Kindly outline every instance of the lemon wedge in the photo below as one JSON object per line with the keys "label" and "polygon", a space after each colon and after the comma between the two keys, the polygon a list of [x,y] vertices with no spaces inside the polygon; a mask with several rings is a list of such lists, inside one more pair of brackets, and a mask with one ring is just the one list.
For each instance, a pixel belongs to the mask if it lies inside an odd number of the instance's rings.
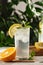
{"label": "lemon wedge", "polygon": [[18,28],[22,27],[22,25],[20,24],[15,24],[11,25],[8,31],[8,33],[11,38],[13,38],[13,37],[15,34]]}
{"label": "lemon wedge", "polygon": [[43,48],[43,42],[35,42],[35,46],[37,50],[42,50]]}

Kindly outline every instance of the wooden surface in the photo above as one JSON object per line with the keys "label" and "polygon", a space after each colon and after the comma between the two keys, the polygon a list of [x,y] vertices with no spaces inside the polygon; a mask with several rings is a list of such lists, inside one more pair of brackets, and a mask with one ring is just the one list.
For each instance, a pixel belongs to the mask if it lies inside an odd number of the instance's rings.
{"label": "wooden surface", "polygon": [[[23,61],[21,62],[22,61],[18,62],[16,60],[12,62],[6,62],[0,61],[0,65],[37,65],[35,64],[39,65],[43,65],[43,56],[35,56],[35,62],[30,62],[28,61],[27,63],[27,59],[24,63]],[[43,50],[41,51],[40,51],[37,52],[36,48],[34,46],[30,46],[30,51],[34,50],[36,53],[36,55],[41,55],[39,54],[43,55],[43,54]],[[1,52],[3,49],[2,47],[2,49]],[[41,54],[40,52],[41,52],[42,52]]]}
{"label": "wooden surface", "polygon": [[42,50],[38,50],[34,47],[36,46],[30,46],[30,54],[32,50],[35,51],[37,57],[38,56],[43,56],[43,48]]}
{"label": "wooden surface", "polygon": [[[38,51],[34,46],[30,46],[29,49],[31,54],[32,51],[35,51],[37,57],[38,56],[43,56],[43,50]],[[10,62],[35,62],[36,60],[37,59],[29,60],[19,60],[15,59],[12,61]]]}
{"label": "wooden surface", "polygon": [[[33,50],[34,52],[35,50],[36,56],[43,56],[43,50],[38,51],[34,46],[30,46],[29,50],[30,48],[30,54]],[[11,62],[35,62],[36,61],[35,57],[33,60],[17,60],[15,59]]]}
{"label": "wooden surface", "polygon": [[35,58],[34,60],[15,60],[15,59],[12,61],[9,62],[35,62]]}

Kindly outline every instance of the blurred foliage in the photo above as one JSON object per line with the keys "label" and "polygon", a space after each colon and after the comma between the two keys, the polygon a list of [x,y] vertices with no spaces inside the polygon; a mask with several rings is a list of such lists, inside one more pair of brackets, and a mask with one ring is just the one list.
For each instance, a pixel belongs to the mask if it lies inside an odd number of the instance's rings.
{"label": "blurred foliage", "polygon": [[[9,45],[7,46],[13,45],[10,43],[14,43],[11,41],[14,40],[10,38],[7,34],[9,28],[12,24],[17,23],[21,23],[22,24],[23,19],[26,23],[26,25],[29,21],[29,25],[33,27],[32,28],[30,34],[30,43],[32,43],[32,44],[36,41],[38,41],[38,34],[39,26],[38,28],[39,23],[40,19],[39,21],[41,11],[43,10],[43,2],[42,1],[38,1],[34,3],[33,4],[32,0],[11,0],[11,2],[6,1],[8,0],[4,1],[6,0],[1,0],[0,7],[0,32],[2,31],[4,32],[4,36],[5,37],[1,38],[0,39],[2,42],[4,38],[5,39],[6,37],[6,40],[5,41],[0,43],[0,46],[5,46]],[[15,10],[17,9],[13,8],[13,5],[16,6],[14,5],[18,6],[19,2],[24,2],[26,4],[26,8],[24,12],[20,10]],[[36,7],[34,6],[35,4],[39,6],[41,6],[41,9],[40,7]],[[18,12],[22,14],[20,15],[15,11],[19,11]],[[0,35],[0,37],[1,37],[1,32]]]}
{"label": "blurred foliage", "polygon": [[32,50],[31,54],[30,52],[30,56],[28,60],[33,60],[35,55],[36,55],[35,51]]}
{"label": "blurred foliage", "polygon": [[8,46],[14,46],[13,38],[12,40],[8,35],[7,37],[3,31],[1,31],[0,34],[0,47],[1,47],[5,46],[3,47]]}

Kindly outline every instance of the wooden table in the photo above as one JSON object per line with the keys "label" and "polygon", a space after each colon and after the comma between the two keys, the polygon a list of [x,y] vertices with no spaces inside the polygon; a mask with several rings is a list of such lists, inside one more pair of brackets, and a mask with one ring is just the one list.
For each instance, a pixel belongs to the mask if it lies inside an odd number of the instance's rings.
{"label": "wooden table", "polygon": [[[43,65],[43,51],[37,51],[35,47],[34,46],[30,46],[30,53],[32,50],[36,52],[35,61],[36,62],[6,62],[0,61],[0,65],[34,65],[38,64],[39,65]],[[0,50],[1,52],[4,48],[5,50],[5,47],[1,47],[3,48],[0,48]]]}
{"label": "wooden table", "polygon": [[43,60],[43,57],[40,56],[35,58],[38,60],[34,62],[6,62],[0,61],[0,65],[37,65],[35,64],[39,65],[43,65],[43,63],[41,63],[42,61],[40,60]]}

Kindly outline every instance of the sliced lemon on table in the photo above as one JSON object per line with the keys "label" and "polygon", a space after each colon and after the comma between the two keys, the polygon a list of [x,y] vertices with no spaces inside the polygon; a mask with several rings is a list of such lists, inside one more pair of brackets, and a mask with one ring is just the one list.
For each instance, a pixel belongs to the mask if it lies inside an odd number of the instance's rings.
{"label": "sliced lemon on table", "polygon": [[4,51],[0,53],[0,60],[5,61],[13,61],[11,60],[15,59],[16,55],[16,51],[15,47],[10,47],[4,50]]}
{"label": "sliced lemon on table", "polygon": [[19,28],[23,26],[20,24],[14,24],[10,26],[8,33],[11,38],[13,38],[13,37],[15,34],[17,30],[17,28]]}
{"label": "sliced lemon on table", "polygon": [[36,41],[35,46],[37,50],[42,50],[43,48],[43,42],[37,42]]}

